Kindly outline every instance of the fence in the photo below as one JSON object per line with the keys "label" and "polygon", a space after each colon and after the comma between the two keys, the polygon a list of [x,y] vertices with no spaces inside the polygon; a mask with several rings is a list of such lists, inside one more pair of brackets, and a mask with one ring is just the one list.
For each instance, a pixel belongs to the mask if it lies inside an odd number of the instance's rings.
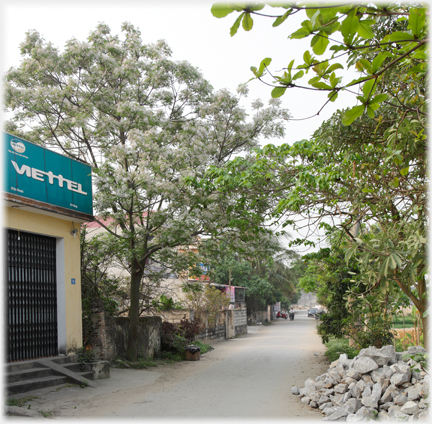
{"label": "fence", "polygon": [[192,320],[195,318],[199,318],[203,324],[203,330],[197,335],[196,339],[203,341],[213,340],[214,341],[227,339],[247,334],[247,326],[246,309],[237,309],[235,310],[227,310],[219,312],[215,322],[211,322],[208,312],[197,313],[191,310],[180,310],[167,312],[162,314],[162,320],[177,324],[179,324],[182,319]]}

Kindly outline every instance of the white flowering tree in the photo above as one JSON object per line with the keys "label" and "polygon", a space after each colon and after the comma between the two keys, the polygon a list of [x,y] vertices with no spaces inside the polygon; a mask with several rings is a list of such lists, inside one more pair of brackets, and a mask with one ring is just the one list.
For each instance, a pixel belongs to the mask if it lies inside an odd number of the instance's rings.
{"label": "white flowering tree", "polygon": [[[258,101],[253,103],[254,115],[249,117],[239,105],[240,97],[223,90],[216,93],[196,68],[185,62],[172,61],[169,47],[162,41],[152,44],[143,44],[138,30],[126,22],[122,27],[123,36],[112,35],[107,25],[101,24],[91,33],[87,41],[69,40],[62,52],[46,41],[35,31],[28,32],[21,48],[23,58],[19,67],[10,69],[5,76],[5,108],[12,112],[12,119],[6,123],[6,131],[57,150],[70,157],[84,161],[93,166],[95,193],[94,198],[96,215],[107,232],[104,243],[115,245],[116,259],[130,275],[130,330],[127,357],[135,361],[138,351],[137,340],[141,293],[145,284],[149,261],[156,261],[176,271],[190,266],[187,255],[177,255],[176,247],[192,244],[197,237],[229,232],[231,228],[247,230],[248,226],[259,214],[259,204],[251,209],[247,219],[235,220],[238,210],[230,196],[205,189],[199,182],[209,165],[221,166],[235,155],[248,153],[258,142],[259,138],[283,136],[287,111],[280,108],[277,99],[267,107]],[[235,240],[240,233],[233,231],[231,237]],[[104,224],[107,218],[111,220],[109,225]]]}

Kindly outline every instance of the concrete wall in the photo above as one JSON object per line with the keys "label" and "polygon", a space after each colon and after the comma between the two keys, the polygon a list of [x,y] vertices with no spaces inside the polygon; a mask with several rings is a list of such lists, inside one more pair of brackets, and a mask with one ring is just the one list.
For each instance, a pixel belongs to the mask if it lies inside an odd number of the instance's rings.
{"label": "concrete wall", "polygon": [[233,313],[234,319],[234,323],[235,337],[242,335],[247,334],[247,312],[244,308],[244,310],[238,310],[228,311]]}
{"label": "concrete wall", "polygon": [[[19,208],[3,207],[3,226],[8,229],[12,229],[56,238],[57,276],[58,333],[59,354],[74,354],[76,349],[82,346],[82,320],[81,297],[80,254],[80,224],[67,217],[59,218],[49,215],[22,210]],[[75,237],[70,233],[74,228],[79,230]],[[72,279],[76,281],[72,285]]]}
{"label": "concrete wall", "polygon": [[267,311],[257,311],[259,312],[254,312],[248,319],[248,325],[255,325],[258,323],[268,322],[267,321]]}
{"label": "concrete wall", "polygon": [[[92,322],[93,330],[89,337],[89,344],[98,359],[105,360],[111,360],[119,357],[123,358],[126,356],[129,330],[129,317],[112,317],[107,313],[103,311],[99,311],[92,315]],[[148,317],[139,317],[139,322],[138,348],[139,356],[143,357],[152,358],[160,351],[161,341],[161,333],[162,321],[160,317]]]}

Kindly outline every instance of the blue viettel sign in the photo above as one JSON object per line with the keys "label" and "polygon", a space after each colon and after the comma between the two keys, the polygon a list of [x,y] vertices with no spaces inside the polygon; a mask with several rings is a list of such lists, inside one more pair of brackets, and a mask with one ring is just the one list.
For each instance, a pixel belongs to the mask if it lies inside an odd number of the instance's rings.
{"label": "blue viettel sign", "polygon": [[93,215],[92,200],[91,167],[19,138],[6,133],[4,137],[4,161],[5,165],[4,192],[32,199],[86,214]]}

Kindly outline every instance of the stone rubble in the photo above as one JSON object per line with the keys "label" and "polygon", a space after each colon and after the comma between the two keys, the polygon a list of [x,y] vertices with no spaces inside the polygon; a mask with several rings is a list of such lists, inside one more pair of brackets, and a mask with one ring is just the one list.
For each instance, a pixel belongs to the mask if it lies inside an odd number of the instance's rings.
{"label": "stone rubble", "polygon": [[406,352],[396,352],[390,344],[379,349],[373,346],[361,350],[355,358],[349,360],[346,354],[341,354],[338,360],[331,363],[327,372],[319,376],[314,380],[310,378],[305,381],[303,388],[292,387],[291,393],[298,396],[303,404],[319,410],[324,416],[323,421],[345,421],[349,422],[373,420],[386,421],[415,421],[428,419],[429,398],[428,398],[430,378],[428,373],[412,359],[403,356],[427,352],[422,346],[409,347]]}

